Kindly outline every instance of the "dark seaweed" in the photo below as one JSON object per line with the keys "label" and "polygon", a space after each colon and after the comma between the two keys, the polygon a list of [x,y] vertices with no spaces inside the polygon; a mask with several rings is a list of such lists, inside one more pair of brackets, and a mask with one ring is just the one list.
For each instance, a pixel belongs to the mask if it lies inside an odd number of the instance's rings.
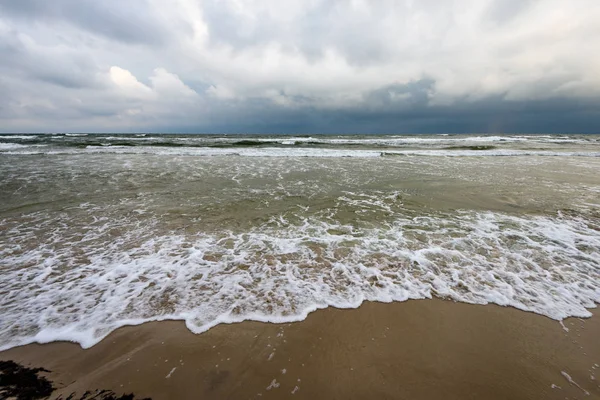
{"label": "dark seaweed", "polygon": [[[82,397],[77,397],[74,393],[70,395],[65,399],[62,398],[64,397],[60,397],[56,400],[134,400],[135,398],[133,394],[125,394],[118,397],[114,392],[107,390],[97,390],[93,392],[89,390],[85,392]],[[152,400],[147,398],[142,400]]]}
{"label": "dark seaweed", "polygon": [[[37,375],[41,372],[51,372],[43,368],[28,368],[18,364],[13,361],[0,361],[0,400],[10,399],[25,400],[34,400],[47,398],[52,394],[55,389],[50,381],[44,377]],[[94,391],[86,391],[83,395],[79,396],[72,392],[66,399],[61,396],[57,400],[135,400],[134,394],[127,394],[119,395],[109,390],[96,390]],[[141,400],[151,400],[149,397]]]}
{"label": "dark seaweed", "polygon": [[456,146],[444,147],[444,149],[449,150],[491,150],[496,148],[496,146],[488,145],[474,145],[472,146]]}
{"label": "dark seaweed", "polygon": [[240,140],[242,141],[237,141],[229,144],[229,146],[233,146],[233,147],[237,146],[244,147],[259,146],[267,144],[278,144],[278,142],[274,141],[264,141],[244,140]]}
{"label": "dark seaweed", "polygon": [[[210,144],[209,147],[220,148],[244,147],[255,147],[267,145],[271,146],[275,145],[279,145],[279,142],[275,141],[265,141],[245,140],[241,140],[236,142],[224,143]],[[205,145],[201,147],[207,147]]]}
{"label": "dark seaweed", "polygon": [[19,400],[30,400],[46,398],[54,391],[52,383],[42,376],[38,376],[38,372],[51,372],[41,368],[28,368],[20,365],[12,361],[0,361],[0,399],[15,398]]}

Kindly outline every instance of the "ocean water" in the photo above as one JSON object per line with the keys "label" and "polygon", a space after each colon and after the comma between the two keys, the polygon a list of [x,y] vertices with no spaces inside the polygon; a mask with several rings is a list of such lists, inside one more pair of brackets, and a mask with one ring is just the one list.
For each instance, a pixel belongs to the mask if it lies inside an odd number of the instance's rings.
{"label": "ocean water", "polygon": [[0,350],[27,343],[71,340],[89,348],[119,326],[168,319],[184,320],[191,331],[200,333],[219,323],[253,320],[272,322],[300,321],[316,309],[328,307],[356,308],[364,301],[392,302],[436,297],[469,303],[511,306],[559,320],[570,316],[587,317],[600,300],[600,135],[495,135],[331,136],[79,135],[0,135]]}

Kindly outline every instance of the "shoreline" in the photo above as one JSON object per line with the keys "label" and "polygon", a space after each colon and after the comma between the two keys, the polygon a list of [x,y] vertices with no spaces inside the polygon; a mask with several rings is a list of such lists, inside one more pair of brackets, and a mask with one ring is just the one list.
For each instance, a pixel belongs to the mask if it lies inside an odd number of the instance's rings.
{"label": "shoreline", "polygon": [[502,305],[492,302],[483,304],[457,300],[450,298],[437,297],[435,295],[429,298],[410,298],[406,300],[398,301],[394,300],[389,302],[373,300],[363,300],[358,306],[340,307],[333,305],[329,305],[322,307],[317,307],[305,313],[294,316],[291,320],[286,320],[282,317],[272,318],[261,316],[246,316],[238,320],[218,318],[210,324],[206,325],[199,332],[187,326],[187,319],[178,317],[171,317],[142,320],[129,320],[121,325],[109,331],[109,333],[98,339],[94,339],[94,343],[90,345],[83,344],[91,340],[67,339],[51,339],[46,341],[34,340],[4,348],[0,345],[0,355],[5,352],[18,348],[35,345],[46,345],[58,343],[62,343],[75,344],[83,350],[88,350],[104,341],[117,332],[123,329],[132,329],[147,324],[170,323],[180,323],[184,325],[189,332],[195,335],[201,335],[221,325],[234,325],[248,323],[259,323],[279,325],[286,325],[300,323],[306,320],[307,317],[313,313],[328,309],[339,310],[356,310],[360,308],[365,304],[385,304],[432,300],[433,301],[444,301],[469,305],[482,306],[491,306],[503,308],[508,308],[529,314],[533,314],[550,320],[558,323],[562,326],[564,330],[569,331],[562,322],[571,319],[590,319],[595,315],[600,313],[600,303],[597,303],[597,308],[584,308],[591,313],[587,316],[571,316],[558,320],[547,315],[538,313],[529,309],[520,308],[514,305]]}
{"label": "shoreline", "polygon": [[168,399],[173,398],[338,398],[477,399],[531,399],[600,398],[600,318],[598,309],[590,309],[593,315],[590,319],[570,318],[563,321],[568,333],[559,322],[537,314],[494,305],[475,305],[435,299],[393,303],[364,303],[357,309],[326,308],[311,313],[301,322],[277,324],[250,321],[218,325],[201,334],[195,334],[188,330],[184,321],[163,321],[119,328],[93,347],[84,350],[76,343],[64,342],[25,345],[0,352],[0,360],[11,360],[32,368],[44,368],[52,372],[45,374],[57,389],[51,398],[98,389],[109,389],[118,394],[134,393],[136,398]]}

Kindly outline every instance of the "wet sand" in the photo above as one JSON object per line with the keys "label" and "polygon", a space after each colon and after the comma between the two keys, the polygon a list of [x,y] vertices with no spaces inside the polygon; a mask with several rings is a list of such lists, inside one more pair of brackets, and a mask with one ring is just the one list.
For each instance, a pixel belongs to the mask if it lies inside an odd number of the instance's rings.
{"label": "wet sand", "polygon": [[510,399],[600,399],[600,317],[595,309],[594,317],[585,320],[574,318],[564,321],[567,331],[557,322],[541,316],[505,307],[469,305],[440,300],[424,300],[390,304],[367,303],[355,310],[324,309],[313,313],[304,321],[291,324],[270,324],[251,322],[218,326],[201,335],[191,334],[182,322],[160,322],[119,329],[93,348],[84,350],[72,342],[25,346],[0,353],[0,360],[12,360],[31,367],[43,367],[51,371],[46,375],[58,389],[53,397],[97,389],[109,389],[119,394],[134,393],[136,398],[171,399]]}

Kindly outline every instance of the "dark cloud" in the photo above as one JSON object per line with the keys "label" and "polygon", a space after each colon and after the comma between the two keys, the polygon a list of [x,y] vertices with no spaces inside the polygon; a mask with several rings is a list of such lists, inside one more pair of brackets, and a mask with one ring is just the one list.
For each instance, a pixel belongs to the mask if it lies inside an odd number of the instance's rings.
{"label": "dark cloud", "polygon": [[402,105],[385,108],[370,108],[363,105],[348,109],[326,110],[311,107],[289,108],[275,107],[269,102],[252,101],[251,103],[240,103],[232,107],[229,102],[227,107],[213,110],[211,119],[191,121],[184,123],[172,121],[168,124],[157,126],[150,130],[157,132],[209,133],[309,133],[339,134],[350,133],[368,134],[373,133],[574,133],[600,133],[600,98],[583,100],[559,99],[508,102],[499,97],[491,97],[474,103],[465,101],[449,106],[409,107]]}
{"label": "dark cloud", "polygon": [[373,110],[385,110],[410,107],[411,108],[420,108],[427,107],[429,102],[430,97],[435,88],[435,81],[431,79],[420,79],[422,80],[410,82],[405,84],[392,84],[370,92],[366,94],[364,107]]}
{"label": "dark cloud", "polygon": [[33,81],[41,81],[66,88],[77,88],[90,87],[98,85],[95,75],[99,70],[87,52],[79,52],[57,47],[40,47],[27,42],[15,31],[10,31],[0,35],[0,52],[3,56],[3,61],[0,65],[0,71],[6,76],[14,76],[15,78]]}

